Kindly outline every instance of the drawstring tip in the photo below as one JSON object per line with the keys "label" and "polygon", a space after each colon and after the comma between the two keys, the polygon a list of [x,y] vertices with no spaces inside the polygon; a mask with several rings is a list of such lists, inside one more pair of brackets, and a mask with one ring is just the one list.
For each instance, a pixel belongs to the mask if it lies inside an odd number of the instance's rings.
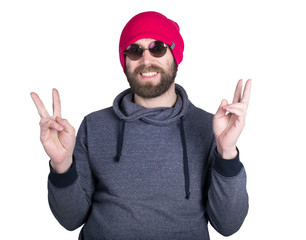
{"label": "drawstring tip", "polygon": [[120,160],[120,155],[119,157],[118,155],[114,157],[114,160],[117,162],[121,161]]}
{"label": "drawstring tip", "polygon": [[189,199],[190,195],[190,192],[186,193],[185,199]]}

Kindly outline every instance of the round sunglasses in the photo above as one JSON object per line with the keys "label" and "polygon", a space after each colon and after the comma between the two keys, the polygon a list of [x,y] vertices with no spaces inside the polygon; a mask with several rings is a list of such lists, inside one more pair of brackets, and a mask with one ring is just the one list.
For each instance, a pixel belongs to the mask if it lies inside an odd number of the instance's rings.
{"label": "round sunglasses", "polygon": [[135,61],[140,59],[142,57],[145,50],[149,50],[150,53],[153,57],[158,58],[162,57],[166,54],[168,45],[161,41],[153,41],[150,45],[150,47],[146,49],[142,48],[141,46],[137,44],[133,44],[129,45],[125,51],[123,53],[129,57],[130,59]]}

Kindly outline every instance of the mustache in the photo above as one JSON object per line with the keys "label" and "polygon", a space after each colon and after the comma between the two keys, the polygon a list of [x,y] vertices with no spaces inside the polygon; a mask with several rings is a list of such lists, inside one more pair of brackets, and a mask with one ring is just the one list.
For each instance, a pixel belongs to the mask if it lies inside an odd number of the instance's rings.
{"label": "mustache", "polygon": [[138,74],[142,72],[157,72],[164,73],[164,70],[161,68],[157,66],[153,65],[148,66],[144,65],[142,65],[138,67],[134,70],[134,74]]}

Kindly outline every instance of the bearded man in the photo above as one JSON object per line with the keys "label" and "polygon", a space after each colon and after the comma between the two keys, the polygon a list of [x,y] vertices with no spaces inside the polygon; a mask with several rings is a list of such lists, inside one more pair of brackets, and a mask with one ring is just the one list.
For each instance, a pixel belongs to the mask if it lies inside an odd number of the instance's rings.
{"label": "bearded man", "polygon": [[215,116],[194,106],[189,100],[184,88],[175,83],[178,67],[183,58],[184,43],[178,24],[158,12],[144,12],[133,17],[125,26],[120,37],[119,54],[121,65],[131,87],[119,94],[115,99],[112,107],[89,114],[84,119],[80,127],[76,139],[74,128],[61,115],[60,99],[57,90],[53,89],[53,99],[54,111],[52,116],[49,115],[38,95],[30,93],[41,117],[41,140],[44,148],[50,159],[50,171],[48,183],[49,204],[56,219],[68,230],[73,230],[83,225],[79,238],[88,240],[99,239],[177,239],[209,240],[208,222],[222,235],[228,236],[236,232],[241,226],[248,212],[248,195],[246,189],[246,172],[239,158],[239,153],[236,143],[244,127],[246,112],[250,96],[251,80],[247,81],[243,91],[243,81],[238,82],[232,104],[223,99]]}

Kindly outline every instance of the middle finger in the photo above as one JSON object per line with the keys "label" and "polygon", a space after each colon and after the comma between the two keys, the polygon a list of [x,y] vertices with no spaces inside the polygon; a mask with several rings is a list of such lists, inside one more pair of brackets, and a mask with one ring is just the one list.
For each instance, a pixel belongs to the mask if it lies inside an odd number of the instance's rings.
{"label": "middle finger", "polygon": [[53,89],[52,91],[53,101],[53,116],[56,117],[60,117],[61,119],[61,106],[60,97],[58,92],[57,89]]}
{"label": "middle finger", "polygon": [[243,85],[243,81],[244,80],[240,79],[237,84],[236,87],[234,96],[233,100],[233,104],[234,103],[240,102],[241,98],[242,89]]}

